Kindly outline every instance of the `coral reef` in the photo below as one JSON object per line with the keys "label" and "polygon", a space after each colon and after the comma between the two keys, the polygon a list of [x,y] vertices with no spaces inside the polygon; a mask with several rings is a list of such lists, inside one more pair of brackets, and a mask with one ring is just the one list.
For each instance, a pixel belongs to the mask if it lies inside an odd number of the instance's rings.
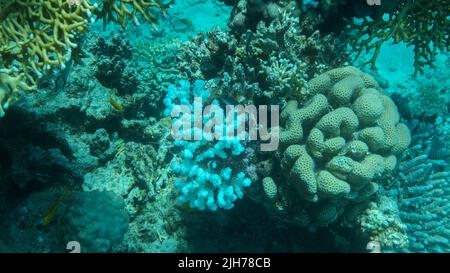
{"label": "coral reef", "polygon": [[448,118],[434,124],[427,124],[413,119],[409,126],[412,132],[412,145],[405,153],[405,157],[400,163],[396,174],[397,184],[389,193],[398,199],[401,219],[406,224],[410,243],[408,247],[402,250],[406,252],[449,252],[450,230],[449,207],[450,193],[449,189],[450,181],[450,151],[448,147],[450,126]]}
{"label": "coral reef", "polygon": [[[172,183],[169,173],[168,149],[165,136],[168,130],[165,124],[154,118],[163,111],[157,106],[160,100],[151,101],[154,95],[163,96],[156,91],[146,89],[144,80],[138,75],[140,84],[135,92],[117,93],[115,85],[112,90],[103,86],[95,77],[95,70],[85,64],[92,64],[96,53],[107,58],[110,51],[122,56],[133,53],[129,51],[127,39],[118,39],[119,35],[111,35],[100,48],[93,37],[98,37],[98,33],[87,33],[86,54],[80,64],[74,64],[71,69],[72,76],[67,77],[65,84],[61,86],[49,86],[24,97],[10,109],[11,113],[0,121],[0,148],[2,155],[1,187],[12,196],[10,188],[16,189],[20,196],[38,190],[67,188],[88,191],[112,191],[124,200],[126,213],[130,216],[130,229],[125,235],[126,241],[115,247],[114,251],[124,251],[153,252],[165,249],[169,251],[183,251],[184,234],[183,229],[175,222],[180,221],[180,213],[177,200],[172,190]],[[115,109],[110,102],[111,96],[122,104],[122,110]],[[137,63],[133,58],[125,59],[128,64],[133,66]],[[139,62],[140,67],[150,67],[145,59]],[[10,211],[14,209],[14,203],[10,201],[11,205]],[[55,248],[46,251],[61,251]],[[144,222],[152,223],[149,228]],[[160,69],[155,66],[154,71]]]}
{"label": "coral reef", "polygon": [[303,107],[296,101],[289,101],[281,114],[282,128],[280,132],[280,147],[279,156],[282,172],[286,174],[277,184],[292,190],[312,208],[314,221],[320,225],[326,225],[335,221],[348,202],[356,203],[368,200],[378,189],[377,180],[391,173],[396,167],[397,159],[410,143],[410,135],[407,126],[399,122],[399,114],[393,101],[382,92],[377,82],[370,76],[353,67],[345,67],[329,71],[315,78],[308,83],[309,91],[313,96]]}
{"label": "coral reef", "polygon": [[258,104],[269,102],[277,104],[283,102],[284,97],[307,98],[306,82],[316,76],[329,69],[341,66],[346,62],[347,52],[337,44],[332,35],[322,36],[319,31],[309,31],[307,23],[300,23],[299,18],[290,13],[286,12],[277,16],[271,23],[259,22],[254,31],[249,30],[240,36],[217,30],[210,31],[206,37],[199,36],[185,45],[179,57],[179,70],[190,79],[196,79],[215,80],[210,90],[217,96],[225,96],[233,99],[240,103],[252,102]]}
{"label": "coral reef", "polygon": [[100,8],[95,10],[96,16],[103,19],[103,23],[105,24],[110,21],[120,24],[124,29],[130,20],[135,24],[140,25],[139,21],[138,14],[154,27],[156,27],[157,17],[155,10],[160,10],[163,12],[173,4],[174,0],[169,0],[163,1],[159,0],[155,1],[151,0],[118,0],[120,1],[112,0],[102,0],[100,3]]}
{"label": "coral reef", "polygon": [[292,9],[298,6],[295,1],[284,1],[250,0],[238,0],[234,5],[230,18],[228,22],[229,27],[236,33],[241,34],[247,30],[250,29],[254,30],[259,22],[263,21],[269,23],[277,17],[284,11]]}
{"label": "coral reef", "polygon": [[138,72],[139,77],[138,94],[140,94],[140,100],[143,101],[153,109],[152,116],[159,116],[161,111],[159,111],[165,93],[170,84],[176,83],[181,76],[181,72],[176,69],[178,61],[177,56],[181,50],[181,41],[176,38],[169,38],[156,42],[149,40],[139,40],[134,47],[133,55],[133,65]]}
{"label": "coral reef", "polygon": [[371,51],[373,55],[367,63],[371,65],[372,68],[376,68],[375,63],[380,51],[381,46],[386,42],[392,39],[396,43],[403,42],[410,46],[414,46],[414,60],[415,74],[424,72],[424,66],[428,65],[432,65],[439,50],[448,51],[450,46],[448,30],[450,25],[450,19],[448,15],[450,12],[450,3],[445,0],[419,0],[413,1],[405,0],[401,0],[387,10],[380,12],[373,18],[364,18],[359,22],[354,22],[350,21],[349,29],[356,31],[350,34],[349,41],[354,50],[358,52],[357,56],[364,51]]}
{"label": "coral reef", "polygon": [[[392,94],[392,98],[397,102],[404,117],[410,119],[429,120],[433,120],[437,118],[445,119],[450,113],[450,97],[448,93],[450,86],[450,79],[447,75],[447,68],[450,63],[450,53],[440,53],[436,58],[435,67],[432,69],[426,69],[423,74],[416,77],[412,77],[408,75],[406,80],[401,75],[407,74],[401,69],[391,69],[392,64],[388,65],[385,64],[386,61],[382,59],[379,64],[383,67],[380,72],[387,78],[388,87],[387,91]],[[391,48],[386,47],[381,57],[387,59],[389,56],[382,56],[388,54],[392,56],[396,51],[392,52]],[[400,47],[401,51],[406,51],[411,54],[405,47]],[[410,67],[409,71],[413,71],[413,67]],[[403,59],[405,56],[399,56]],[[388,73],[388,69],[392,71]]]}
{"label": "coral reef", "polygon": [[[431,13],[428,7],[443,0],[392,0],[378,8],[359,0],[186,0],[182,1],[122,0],[69,1],[61,0],[0,0],[0,204],[0,252],[67,252],[66,243],[74,240],[80,242],[82,252],[220,252],[228,251],[274,252],[341,252],[366,251],[367,242],[379,242],[383,252],[449,252],[449,138],[448,53],[437,53],[448,48],[448,18],[441,19],[449,4]],[[184,136],[202,136],[200,140],[175,139],[170,128],[181,119],[169,116],[177,103],[194,111],[204,107],[193,102],[194,95],[226,118],[224,105],[278,105],[282,108],[280,128],[272,127],[272,133],[280,131],[280,146],[277,152],[257,152],[258,141],[239,139],[207,141],[230,126],[220,126],[199,135],[197,126],[183,129]],[[377,63],[378,71],[361,72],[363,62],[349,62],[349,46],[340,34],[350,34],[352,44],[363,60]],[[361,33],[342,31],[345,19],[364,16],[362,23],[352,26]],[[217,120],[211,116],[201,118],[204,124]],[[399,51],[385,50],[393,42]],[[424,73],[415,78],[411,75],[414,70]],[[379,12],[388,12],[389,18],[381,18]]]}
{"label": "coral reef", "polygon": [[[86,0],[74,9],[65,1],[60,0],[42,1],[38,0],[28,1],[8,0],[10,1],[2,1],[0,8],[0,18],[2,22],[0,29],[0,66],[5,67],[1,71],[9,76],[2,76],[1,81],[3,92],[0,92],[0,96],[2,112],[7,108],[11,102],[20,92],[29,91],[37,87],[36,80],[51,72],[56,68],[64,66],[76,44],[76,34],[87,30],[88,22],[94,8]],[[21,84],[11,84],[11,78],[20,80]]]}
{"label": "coral reef", "polygon": [[[270,23],[274,20],[281,14],[288,12],[299,18],[304,23],[304,27],[310,30],[320,29],[324,33],[339,33],[346,25],[345,19],[351,18],[356,16],[360,17],[373,16],[376,12],[381,10],[369,5],[365,1],[355,0],[285,0],[281,1],[273,0],[240,0],[238,1],[224,1],[227,2],[233,2],[233,9],[228,24],[234,34],[241,34],[248,30],[255,30],[257,25],[261,22]],[[395,5],[397,0],[392,0],[387,3],[383,3],[383,7]]]}

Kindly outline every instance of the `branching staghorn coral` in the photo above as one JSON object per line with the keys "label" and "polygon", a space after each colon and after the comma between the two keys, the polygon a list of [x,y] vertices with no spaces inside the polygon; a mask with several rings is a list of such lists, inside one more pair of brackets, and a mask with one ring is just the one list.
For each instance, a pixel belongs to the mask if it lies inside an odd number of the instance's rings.
{"label": "branching staghorn coral", "polygon": [[142,17],[154,27],[156,27],[157,18],[153,9],[160,10],[164,12],[175,1],[171,0],[166,1],[156,0],[118,0],[120,1],[112,0],[104,0],[100,1],[101,8],[96,11],[96,16],[103,18],[104,25],[108,21],[115,22],[119,24],[123,27],[125,27],[131,19],[136,25],[140,25],[136,14],[141,14]]}
{"label": "branching staghorn coral", "polygon": [[[76,2],[63,0],[7,0],[0,2],[0,67],[2,75],[0,79],[0,115],[4,115],[4,111],[17,96],[23,91],[30,91],[37,88],[38,80],[42,77],[65,67],[65,63],[71,58],[72,52],[78,46],[77,35],[88,30],[88,25],[93,16],[100,17],[106,22],[110,20],[118,23],[125,27],[130,19],[135,23],[139,25],[138,13],[147,21],[153,25],[157,21],[153,9],[165,10],[173,2],[168,0],[165,4],[160,1],[144,0],[102,0],[99,7],[97,4],[91,5],[91,1],[85,0]],[[10,81],[20,78],[21,84],[11,84]]]}
{"label": "branching staghorn coral", "polygon": [[[50,72],[56,67],[64,67],[72,48],[76,47],[75,38],[76,34],[87,30],[87,20],[90,16],[90,12],[94,7],[85,2],[75,7],[70,7],[66,1],[58,0],[41,1],[37,0],[30,1],[16,0],[10,0],[0,3],[0,52],[1,56],[0,62],[4,68],[2,72],[1,84],[5,91],[0,96],[2,103],[0,108],[4,109],[8,107],[12,99],[21,91],[31,91],[37,87],[37,79]],[[13,85],[7,83],[14,79],[20,79],[21,83]]]}
{"label": "branching staghorn coral", "polygon": [[376,68],[375,64],[382,45],[386,42],[392,39],[396,43],[404,42],[409,46],[413,46],[415,55],[414,60],[415,74],[424,72],[424,66],[433,64],[436,55],[438,50],[449,50],[450,45],[449,40],[450,16],[450,2],[446,0],[400,0],[398,4],[387,11],[388,17],[384,16],[383,12],[379,12],[373,19],[367,18],[363,18],[361,23],[350,22],[349,28],[357,33],[349,37],[349,41],[353,48],[358,52],[357,57],[365,50],[367,51],[374,50],[373,55],[366,64],[370,64],[373,69]]}
{"label": "branching staghorn coral", "polygon": [[24,75],[22,74],[15,76],[14,75],[11,70],[1,68],[0,71],[0,118],[5,115],[4,109],[8,108],[11,102],[15,97],[17,95],[16,90],[30,91],[33,89],[23,81]]}
{"label": "branching staghorn coral", "polygon": [[22,70],[26,75],[30,82],[34,83],[34,77],[40,78],[45,70],[49,70],[54,66],[63,66],[66,59],[66,55],[72,48],[76,47],[75,38],[76,34],[87,30],[87,19],[91,16],[91,11],[94,7],[85,2],[82,3],[78,6],[71,8],[66,2],[61,0],[39,1],[23,1],[17,0],[7,2],[1,10],[0,17],[3,21],[0,29],[2,61],[5,67],[11,67],[16,61],[21,65],[16,67]]}

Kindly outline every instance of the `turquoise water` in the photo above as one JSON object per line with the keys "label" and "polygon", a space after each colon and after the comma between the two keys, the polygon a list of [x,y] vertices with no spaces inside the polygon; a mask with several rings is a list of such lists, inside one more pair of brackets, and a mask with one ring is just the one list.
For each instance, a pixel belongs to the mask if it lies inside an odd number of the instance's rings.
{"label": "turquoise water", "polygon": [[[395,14],[410,5],[401,0],[375,7],[356,1],[335,4],[325,1],[178,0],[165,10],[151,8],[155,19],[147,20],[140,12],[123,27],[112,19],[106,24],[97,13],[108,1],[81,1],[87,5],[96,3],[80,22],[85,28],[71,31],[71,43],[59,48],[65,54],[58,60],[55,47],[47,51],[50,59],[56,58],[56,64],[49,63],[29,47],[40,35],[11,36],[11,28],[3,27],[20,11],[14,0],[0,4],[0,19],[6,23],[0,30],[0,196],[0,252],[187,252],[426,252],[450,252],[450,173],[449,116],[450,56],[448,52],[448,16],[437,12],[440,0],[415,2],[421,9],[411,9],[402,26],[421,28],[420,19],[432,14],[433,26],[422,29],[427,35],[416,37],[406,30],[397,41],[392,37],[383,42],[371,67],[375,49],[358,48],[369,38],[348,27],[349,22],[361,22],[361,18],[377,22],[392,22],[391,26],[400,27],[395,18],[380,14]],[[248,115],[229,114],[227,106],[242,106]],[[37,22],[28,24],[36,33],[50,31]],[[76,2],[61,7],[69,12],[80,12]],[[381,24],[369,25],[372,34],[383,28]],[[10,75],[31,86],[30,90],[12,80]],[[430,56],[432,65],[419,63]],[[378,44],[379,36],[366,45]],[[17,33],[27,31],[14,26]],[[229,130],[233,137],[224,138]]]}

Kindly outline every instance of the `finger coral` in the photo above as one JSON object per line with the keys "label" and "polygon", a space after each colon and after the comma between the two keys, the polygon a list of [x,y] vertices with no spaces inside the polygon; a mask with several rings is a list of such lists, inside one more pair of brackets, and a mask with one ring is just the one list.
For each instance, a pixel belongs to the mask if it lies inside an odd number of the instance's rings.
{"label": "finger coral", "polygon": [[[377,82],[370,76],[353,67],[344,67],[329,71],[309,81],[309,93],[315,95],[303,106],[298,105],[297,101],[289,101],[281,115],[281,122],[285,126],[279,131],[281,150],[279,155],[282,172],[286,174],[287,186],[295,191],[301,199],[309,203],[317,204],[314,215],[319,220],[319,224],[325,225],[335,220],[339,211],[337,203],[367,201],[378,189],[377,179],[394,170],[399,155],[407,148],[411,141],[408,128],[400,122],[396,105],[388,96],[384,95]],[[327,209],[325,213],[321,208]]]}

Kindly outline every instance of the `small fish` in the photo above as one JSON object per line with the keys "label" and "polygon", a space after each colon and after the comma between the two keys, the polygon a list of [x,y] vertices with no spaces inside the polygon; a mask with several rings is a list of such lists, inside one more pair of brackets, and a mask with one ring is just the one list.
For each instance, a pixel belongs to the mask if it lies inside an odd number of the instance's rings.
{"label": "small fish", "polygon": [[72,68],[73,62],[74,64],[73,58],[66,62],[65,67],[60,69],[60,72],[57,77],[55,83],[56,83],[55,86],[56,90],[63,90],[68,80]]}
{"label": "small fish", "polygon": [[43,220],[43,225],[45,226],[49,225],[55,216],[58,210],[65,199],[68,193],[68,190],[66,190],[56,199],[51,208],[45,216]]}
{"label": "small fish", "polygon": [[123,104],[117,100],[115,99],[111,96],[109,100],[109,102],[114,109],[119,111],[123,110]]}
{"label": "small fish", "polygon": [[193,28],[193,23],[190,19],[186,18],[179,18],[175,19],[170,19],[169,22],[173,30],[178,31],[186,31]]}
{"label": "small fish", "polygon": [[192,213],[196,211],[196,209],[192,208],[187,204],[189,203],[186,203],[182,205],[181,208],[184,212],[188,213]]}
{"label": "small fish", "polygon": [[161,119],[160,119],[159,123],[161,123],[159,124],[165,127],[170,128],[171,128],[172,124],[172,118],[170,117],[165,117]]}

